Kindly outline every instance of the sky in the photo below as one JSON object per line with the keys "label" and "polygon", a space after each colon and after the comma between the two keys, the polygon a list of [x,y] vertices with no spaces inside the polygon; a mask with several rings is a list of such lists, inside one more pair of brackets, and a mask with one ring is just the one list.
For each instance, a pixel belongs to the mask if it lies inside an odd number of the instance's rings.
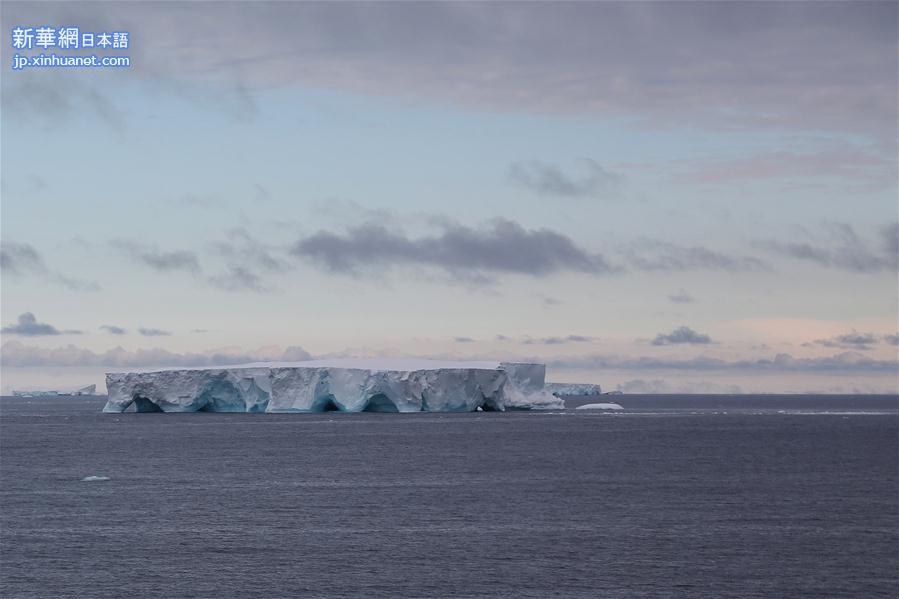
{"label": "sky", "polygon": [[[4,36],[0,93],[2,287],[0,293],[3,389],[102,383],[103,371],[333,356],[374,356],[539,361],[547,364],[549,381],[594,383],[628,392],[898,392],[897,2],[855,2],[302,3],[296,2],[3,3],[0,7]],[[129,32],[129,49],[55,51],[60,55],[130,56],[129,68],[11,68],[15,57],[52,51],[13,49],[12,29],[43,26]]]}

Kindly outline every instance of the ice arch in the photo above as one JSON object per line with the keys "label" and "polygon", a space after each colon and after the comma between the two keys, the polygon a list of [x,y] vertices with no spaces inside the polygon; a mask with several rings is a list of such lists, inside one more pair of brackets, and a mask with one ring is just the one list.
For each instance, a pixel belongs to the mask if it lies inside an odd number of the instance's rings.
{"label": "ice arch", "polygon": [[370,397],[362,410],[364,412],[373,412],[398,413],[399,409],[394,401],[384,394],[377,394]]}

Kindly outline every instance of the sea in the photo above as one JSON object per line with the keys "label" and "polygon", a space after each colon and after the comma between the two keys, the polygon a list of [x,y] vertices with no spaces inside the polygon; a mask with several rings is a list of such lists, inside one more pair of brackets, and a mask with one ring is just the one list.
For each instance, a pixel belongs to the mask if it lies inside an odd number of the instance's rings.
{"label": "sea", "polygon": [[[568,398],[566,411],[445,414],[324,413],[320,414],[101,414],[104,397],[0,398],[0,598],[176,598],[403,597],[602,598],[687,597],[716,598],[896,598],[899,594],[899,403],[896,396],[625,396]],[[625,409],[613,412],[574,409],[595,401],[617,401]]]}

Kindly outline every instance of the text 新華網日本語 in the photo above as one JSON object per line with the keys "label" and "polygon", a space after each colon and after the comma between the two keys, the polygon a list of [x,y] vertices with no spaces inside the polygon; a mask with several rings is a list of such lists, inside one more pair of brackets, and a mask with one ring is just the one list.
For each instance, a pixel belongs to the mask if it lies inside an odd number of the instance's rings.
{"label": "text \u65b0\u83ef\u7db2\u65e5\u672c\u8a9e", "polygon": [[83,31],[77,27],[56,27],[46,26],[28,27],[16,26],[11,31],[11,47],[23,51],[43,50],[52,52],[32,55],[14,54],[12,64],[13,70],[44,67],[131,67],[131,57],[117,54],[104,56],[93,54],[60,54],[56,52],[88,49],[95,50],[129,50],[131,41],[130,33],[126,31]]}

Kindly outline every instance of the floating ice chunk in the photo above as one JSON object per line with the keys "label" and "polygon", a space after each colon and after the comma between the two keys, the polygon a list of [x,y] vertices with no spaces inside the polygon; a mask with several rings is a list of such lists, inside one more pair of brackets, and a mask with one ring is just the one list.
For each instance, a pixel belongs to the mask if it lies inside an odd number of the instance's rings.
{"label": "floating ice chunk", "polygon": [[592,403],[579,406],[575,409],[580,410],[623,410],[624,408],[620,404],[614,403],[608,402],[610,403]]}
{"label": "floating ice chunk", "polygon": [[288,363],[252,364],[223,368],[200,368],[137,373],[107,373],[108,401],[103,411],[116,413],[125,411],[133,404],[138,412],[187,412],[202,411],[247,412],[313,412],[336,411],[355,412],[370,411],[381,412],[460,411],[522,409],[564,409],[563,402],[544,390],[545,365],[490,362],[449,362],[422,360],[365,360],[342,359]]}
{"label": "floating ice chunk", "polygon": [[82,482],[93,482],[110,481],[110,477],[102,476],[90,475],[92,476],[87,476],[81,479]]}

